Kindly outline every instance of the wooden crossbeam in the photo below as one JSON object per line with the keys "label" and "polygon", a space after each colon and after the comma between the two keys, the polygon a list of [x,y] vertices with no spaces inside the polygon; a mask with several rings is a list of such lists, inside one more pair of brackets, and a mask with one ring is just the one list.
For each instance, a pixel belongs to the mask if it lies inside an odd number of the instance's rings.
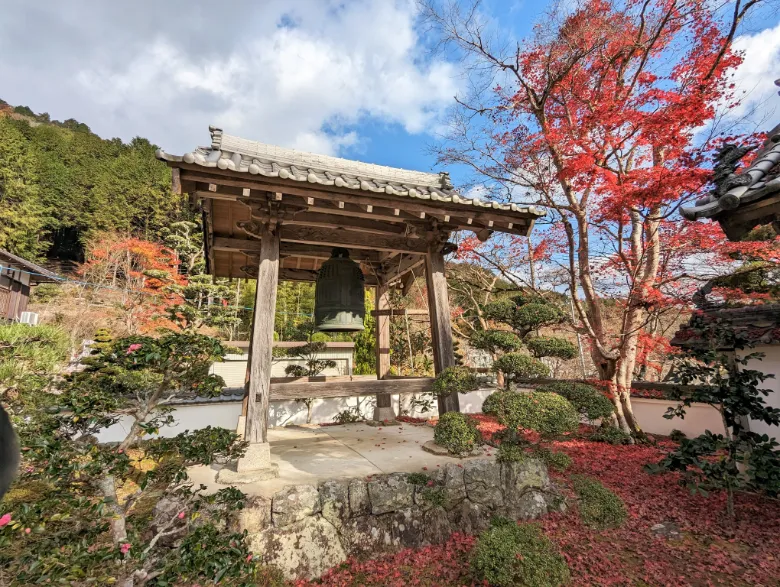
{"label": "wooden crossbeam", "polygon": [[376,221],[363,218],[358,218],[347,216],[338,216],[321,212],[307,212],[297,212],[289,219],[285,219],[285,225],[298,225],[329,228],[337,228],[342,227],[359,232],[400,235],[405,234],[405,228],[402,224]]}
{"label": "wooden crossbeam", "polygon": [[421,393],[430,389],[434,380],[433,378],[405,378],[377,380],[372,378],[334,381],[319,381],[313,382],[297,379],[285,384],[275,377],[271,384],[271,400],[292,400],[303,397],[312,398],[354,397],[358,396],[380,394],[415,393]]}
{"label": "wooden crossbeam", "polygon": [[[281,242],[280,251],[281,256],[295,256],[319,259],[328,259],[331,255],[332,247]],[[210,250],[252,253],[260,252],[260,242],[255,239],[243,239],[227,237],[214,237]],[[377,264],[383,259],[378,251],[356,249],[350,251],[350,257],[357,261],[364,261]]]}

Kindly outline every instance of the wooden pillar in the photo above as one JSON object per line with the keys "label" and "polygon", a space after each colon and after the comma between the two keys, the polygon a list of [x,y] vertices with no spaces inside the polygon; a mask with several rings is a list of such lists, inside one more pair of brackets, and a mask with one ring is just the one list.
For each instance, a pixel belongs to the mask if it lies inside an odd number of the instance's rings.
{"label": "wooden pillar", "polygon": [[[454,348],[450,320],[450,311],[445,273],[444,256],[439,245],[434,244],[429,248],[426,258],[426,275],[435,371],[438,374],[446,368],[455,365]],[[439,414],[452,411],[459,411],[459,399],[457,392],[438,397],[438,404]]]}
{"label": "wooden pillar", "polygon": [[[375,288],[375,308],[377,312],[375,319],[376,338],[375,342],[376,350],[376,363],[377,379],[386,379],[390,373],[390,316],[379,312],[389,309],[389,290],[383,283]],[[395,421],[396,415],[392,406],[392,396],[388,394],[377,394],[373,420],[381,422],[386,421]]]}
{"label": "wooden pillar", "polygon": [[269,404],[275,311],[279,271],[279,247],[280,243],[278,225],[263,223],[259,234],[260,240],[259,262],[250,349],[249,368],[250,373],[249,377],[246,426],[244,439],[252,443],[267,443],[267,424]]}

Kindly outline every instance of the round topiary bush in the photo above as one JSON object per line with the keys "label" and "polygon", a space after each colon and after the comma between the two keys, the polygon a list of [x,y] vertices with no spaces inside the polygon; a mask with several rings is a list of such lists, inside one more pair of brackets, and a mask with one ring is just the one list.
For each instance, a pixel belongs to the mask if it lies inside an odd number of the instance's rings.
{"label": "round topiary bush", "polygon": [[554,357],[566,360],[574,358],[577,353],[577,347],[571,342],[561,337],[539,336],[525,338],[525,345],[531,352],[534,357]]}
{"label": "round topiary bush", "polygon": [[498,412],[506,394],[511,392],[500,390],[489,395],[483,402],[482,409],[482,413],[493,416],[497,416]]}
{"label": "round topiary bush", "polygon": [[540,360],[525,354],[513,352],[504,355],[495,360],[492,367],[495,372],[499,371],[503,373],[506,379],[507,387],[521,379],[538,378],[549,376],[549,368]]}
{"label": "round topiary bush", "polygon": [[627,517],[627,511],[624,503],[620,497],[595,479],[580,475],[572,475],[571,479],[573,487],[579,498],[579,513],[584,523],[596,529],[618,528],[623,524]]}
{"label": "round topiary bush", "polygon": [[453,454],[464,454],[472,451],[479,441],[481,437],[477,429],[464,414],[457,412],[448,412],[440,416],[439,420],[434,429],[434,440],[437,444],[446,448]]}
{"label": "round topiary bush", "polygon": [[533,524],[518,524],[511,520],[499,519],[494,521],[492,527],[480,535],[472,555],[471,565],[475,580],[480,583],[484,581],[491,585],[498,586],[556,587],[567,584],[570,579],[570,573],[565,560],[552,541],[543,534],[539,527]]}
{"label": "round topiary bush", "polygon": [[556,393],[567,399],[577,410],[581,414],[590,420],[604,419],[608,419],[612,416],[614,409],[612,402],[601,392],[596,388],[587,384],[572,382],[558,382],[538,387],[539,391]]}
{"label": "round topiary bush", "polygon": [[579,416],[573,405],[561,396],[553,393],[537,392],[524,393],[512,392],[504,392],[502,396],[494,402],[497,420],[511,430],[524,429],[533,430],[545,435],[557,435],[566,433],[577,432],[579,425]]}
{"label": "round topiary bush", "polygon": [[462,366],[447,367],[437,375],[432,386],[432,390],[435,395],[444,395],[455,392],[460,393],[467,393],[479,389],[479,383],[477,377],[469,368]]}

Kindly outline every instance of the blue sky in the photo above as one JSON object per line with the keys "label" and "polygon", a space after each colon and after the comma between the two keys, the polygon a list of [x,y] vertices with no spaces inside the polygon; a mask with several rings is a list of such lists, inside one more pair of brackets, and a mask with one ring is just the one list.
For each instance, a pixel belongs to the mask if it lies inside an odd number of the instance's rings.
{"label": "blue sky", "polygon": [[[413,0],[237,0],[218,9],[213,2],[141,0],[131,3],[100,2],[91,0],[19,2],[2,1],[0,28],[0,97],[13,105],[23,104],[58,119],[77,118],[103,137],[145,136],[171,153],[182,153],[209,141],[208,126],[216,123],[228,133],[274,144],[390,165],[429,171],[435,162],[427,150],[463,84],[457,65],[447,55],[430,53],[430,36],[419,25]],[[756,117],[768,116],[766,126],[779,118],[768,114],[780,104],[771,82],[780,75],[780,14],[768,8],[746,24],[741,46],[747,53],[747,65],[737,78],[759,106]],[[537,0],[486,0],[482,9],[506,35],[525,37],[550,4]],[[462,169],[450,169],[456,183],[466,179]]]}

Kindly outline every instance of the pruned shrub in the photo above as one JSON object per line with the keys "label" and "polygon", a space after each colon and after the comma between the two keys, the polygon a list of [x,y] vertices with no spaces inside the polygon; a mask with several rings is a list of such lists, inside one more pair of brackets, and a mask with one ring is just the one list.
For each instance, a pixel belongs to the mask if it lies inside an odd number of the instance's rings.
{"label": "pruned shrub", "polygon": [[627,518],[627,511],[624,503],[621,498],[596,479],[580,475],[572,475],[571,479],[573,487],[579,498],[579,513],[584,523],[596,529],[616,528],[621,526]]}
{"label": "pruned shrub", "polygon": [[480,440],[481,437],[477,429],[465,415],[459,412],[448,412],[440,416],[439,420],[434,429],[434,441],[441,446],[446,447],[452,454],[464,454],[473,450]]}
{"label": "pruned shrub", "polygon": [[432,390],[435,395],[444,395],[455,392],[460,393],[467,393],[479,389],[479,383],[477,377],[469,368],[462,366],[446,367],[436,377],[432,386]]}
{"label": "pruned shrub", "polygon": [[499,357],[493,364],[492,369],[497,372],[499,371],[503,373],[506,379],[507,388],[511,383],[515,383],[521,379],[529,379],[545,377],[549,375],[549,368],[540,360],[525,354],[513,352]]}
{"label": "pruned shrub", "polygon": [[472,554],[471,565],[475,580],[497,586],[556,587],[567,584],[570,579],[570,573],[565,560],[553,542],[545,536],[536,524],[520,524],[504,519],[494,519],[491,528],[481,534]]}
{"label": "pruned shrub", "polygon": [[556,393],[567,399],[575,408],[581,414],[590,420],[605,419],[611,418],[614,411],[613,403],[601,392],[593,386],[587,384],[572,382],[558,382],[538,387],[539,391]]}
{"label": "pruned shrub", "polygon": [[506,330],[480,330],[474,332],[469,339],[469,345],[473,348],[487,351],[491,353],[502,352],[509,352],[519,350],[523,345],[522,341],[514,332]]}
{"label": "pruned shrub", "polygon": [[496,457],[497,462],[522,462],[528,459],[529,456],[521,444],[509,442],[503,442],[499,445]]}
{"label": "pruned shrub", "polygon": [[566,399],[559,395],[551,393],[539,392],[522,393],[507,391],[493,393],[501,396],[494,399],[490,407],[495,407],[497,420],[511,430],[516,430],[520,428],[536,431],[544,435],[556,435],[578,431],[579,423],[578,413]]}
{"label": "pruned shrub", "polygon": [[533,452],[533,456],[543,461],[549,468],[559,472],[562,472],[569,468],[573,462],[571,457],[567,453],[554,451],[546,447],[536,447]]}
{"label": "pruned shrub", "polygon": [[631,437],[629,434],[614,426],[609,425],[600,427],[589,437],[591,441],[607,443],[613,445],[626,445],[631,443]]}
{"label": "pruned shrub", "polygon": [[574,358],[577,353],[577,347],[571,342],[561,337],[535,336],[524,339],[525,345],[534,357],[553,357],[566,360]]}
{"label": "pruned shrub", "polygon": [[481,410],[483,414],[497,416],[501,403],[507,392],[503,391],[498,391],[489,395],[483,402]]}

